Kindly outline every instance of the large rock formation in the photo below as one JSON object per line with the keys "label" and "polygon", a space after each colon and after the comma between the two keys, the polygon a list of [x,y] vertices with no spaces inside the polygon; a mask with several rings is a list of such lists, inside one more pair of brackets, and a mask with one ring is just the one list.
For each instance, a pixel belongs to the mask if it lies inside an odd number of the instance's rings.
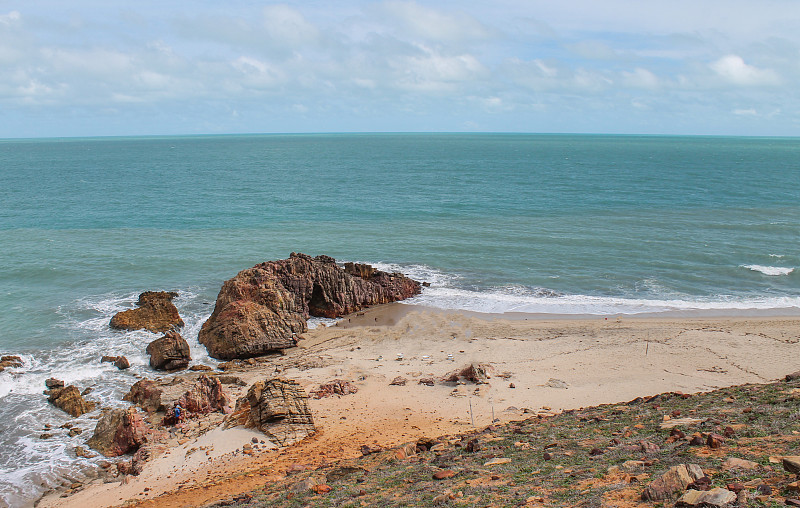
{"label": "large rock formation", "polygon": [[245,421],[248,426],[256,427],[269,436],[270,440],[277,444],[285,446],[301,440],[315,431],[313,419],[307,403],[307,395],[300,385],[296,381],[278,378],[274,378],[269,380],[257,382],[250,387],[246,396],[237,409],[245,414]]}
{"label": "large rock formation", "polygon": [[157,292],[149,291],[141,294],[136,304],[137,308],[120,312],[113,316],[110,323],[111,328],[131,330],[145,329],[154,333],[165,332],[174,328],[185,326],[172,300],[179,295],[175,292]]}
{"label": "large rock formation", "polygon": [[197,382],[192,385],[189,390],[182,395],[176,402],[189,414],[205,414],[217,411],[227,414],[232,411],[230,399],[223,390],[220,380],[215,377],[211,377],[204,375],[200,375]]}
{"label": "large rock formation", "polygon": [[0,372],[2,372],[7,368],[18,368],[23,366],[23,363],[20,357],[15,355],[7,355],[0,357]]}
{"label": "large rock formation", "polygon": [[92,411],[96,406],[96,402],[84,400],[80,390],[76,386],[72,385],[64,387],[62,381],[60,386],[52,381],[48,385],[49,390],[45,392],[48,396],[48,402],[49,402],[74,417],[78,417],[85,413]]}
{"label": "large rock formation", "polygon": [[150,439],[155,438],[156,432],[146,424],[140,413],[134,408],[116,409],[104,414],[97,423],[94,434],[86,444],[108,457],[114,457],[135,451]]}
{"label": "large rock formation", "polygon": [[357,311],[369,306],[406,299],[420,293],[420,284],[398,273],[392,274],[376,270],[372,266],[348,263],[343,269],[330,257],[292,253],[288,259],[263,263],[243,271],[224,283],[219,293],[213,313],[203,325],[198,340],[206,346],[211,356],[220,359],[247,358],[294,346],[297,334],[307,331],[306,320],[311,316],[334,318]]}
{"label": "large rock formation", "polygon": [[169,371],[183,369],[187,368],[191,359],[190,352],[190,348],[186,340],[181,337],[181,335],[173,331],[168,331],[164,336],[151,342],[146,348],[146,352],[151,355],[149,364],[153,368],[159,370],[165,370]]}
{"label": "large rock formation", "polygon": [[143,379],[136,382],[129,391],[123,398],[123,400],[131,402],[143,408],[146,412],[151,413],[163,410],[162,399],[163,390],[159,388],[153,380],[147,379]]}

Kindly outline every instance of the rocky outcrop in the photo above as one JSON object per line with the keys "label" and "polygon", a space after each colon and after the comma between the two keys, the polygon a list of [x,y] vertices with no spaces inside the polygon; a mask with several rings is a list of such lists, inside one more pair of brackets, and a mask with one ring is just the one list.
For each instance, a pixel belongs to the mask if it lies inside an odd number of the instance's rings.
{"label": "rocky outcrop", "polygon": [[134,408],[116,409],[104,414],[97,423],[94,434],[88,441],[87,444],[107,457],[114,457],[134,452],[150,439],[156,438],[155,431],[147,425],[139,412]]}
{"label": "rocky outcrop", "polygon": [[191,360],[189,344],[176,332],[172,331],[168,331],[164,336],[151,342],[146,348],[146,352],[151,355],[150,360],[150,366],[155,369],[171,371],[187,368]]}
{"label": "rocky outcrop", "polygon": [[19,356],[11,355],[7,355],[0,357],[0,372],[2,372],[7,368],[18,368],[23,366],[23,362]]}
{"label": "rocky outcrop", "polygon": [[163,390],[159,388],[153,380],[143,379],[134,384],[129,391],[123,398],[123,400],[131,402],[139,406],[147,412],[152,413],[159,411],[163,409],[162,400],[162,396]]}
{"label": "rocky outcrop", "polygon": [[318,399],[339,395],[340,396],[357,393],[358,389],[348,381],[337,379],[321,384],[318,389],[309,393],[315,398]]}
{"label": "rocky outcrop", "polygon": [[213,313],[203,325],[198,340],[207,347],[211,356],[220,359],[247,358],[294,346],[297,334],[307,331],[306,320],[311,316],[334,318],[357,311],[369,306],[406,299],[420,293],[420,284],[398,273],[381,272],[368,265],[348,264],[344,270],[329,256],[310,257],[304,254],[292,253],[288,259],[263,263],[243,271],[224,283],[219,293]]}
{"label": "rocky outcrop", "polygon": [[111,328],[130,330],[144,329],[156,333],[161,333],[185,325],[171,299],[178,296],[178,292],[157,292],[149,291],[141,294],[136,304],[137,308],[120,312],[113,316],[110,323]]}
{"label": "rocky outcrop", "polygon": [[[51,382],[48,386],[49,390],[45,391],[48,396],[48,402],[63,410],[72,416],[77,417],[93,410],[96,406],[96,402],[84,400],[80,390],[76,386],[72,385],[64,387],[62,381],[60,387],[55,383]],[[50,384],[55,385],[50,389]]]}
{"label": "rocky outcrop", "polygon": [[693,464],[680,464],[669,469],[669,470],[651,482],[645,489],[642,494],[642,499],[648,501],[660,501],[670,499],[675,499],[682,494],[690,483],[705,476],[700,466]]}
{"label": "rocky outcrop", "polygon": [[246,425],[252,427],[256,427],[266,434],[274,443],[285,446],[301,440],[315,431],[313,419],[307,403],[307,396],[302,388],[296,381],[276,378],[257,382],[250,387],[246,396],[240,402],[238,410],[244,413]]}
{"label": "rocky outcrop", "polygon": [[206,414],[217,411],[227,414],[232,411],[230,398],[224,392],[220,380],[215,377],[211,377],[204,375],[200,375],[197,382],[192,385],[176,402],[189,414]]}
{"label": "rocky outcrop", "polygon": [[110,356],[104,355],[101,359],[101,363],[111,363],[119,369],[122,370],[128,369],[130,366],[128,359],[124,356]]}

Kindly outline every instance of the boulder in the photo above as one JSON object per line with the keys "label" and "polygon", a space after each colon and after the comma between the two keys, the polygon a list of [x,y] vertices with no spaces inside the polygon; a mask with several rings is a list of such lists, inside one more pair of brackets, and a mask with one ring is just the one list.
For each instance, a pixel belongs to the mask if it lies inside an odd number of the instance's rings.
{"label": "boulder", "polygon": [[144,329],[156,333],[161,333],[185,325],[171,299],[178,296],[178,292],[157,292],[149,291],[141,294],[136,304],[137,308],[120,312],[113,316],[110,323],[111,328],[130,330]]}
{"label": "boulder", "polygon": [[131,402],[141,407],[147,412],[152,413],[163,410],[161,397],[163,392],[156,384],[153,380],[143,379],[134,383],[129,391],[123,398],[123,400]]}
{"label": "boulder", "polygon": [[679,498],[675,506],[678,507],[697,507],[720,508],[729,506],[737,500],[737,495],[729,490],[722,488],[715,488],[708,491],[689,490]]}
{"label": "boulder", "polygon": [[466,381],[477,384],[485,383],[488,378],[487,371],[490,367],[488,365],[480,364],[470,364],[459,370],[454,371],[444,377],[443,381],[447,383],[457,383],[461,381]]}
{"label": "boulder", "polygon": [[5,355],[0,358],[0,372],[2,372],[7,368],[18,368],[23,366],[23,362],[19,356],[11,355]]}
{"label": "boulder", "polygon": [[64,381],[54,378],[48,378],[45,382],[45,384],[48,390],[50,390],[58,388],[63,388],[65,385]]}
{"label": "boulder", "polygon": [[659,477],[652,481],[646,488],[642,494],[642,499],[648,501],[659,501],[676,498],[684,492],[689,484],[705,475],[700,466],[693,464],[681,464],[676,466],[672,467]]}
{"label": "boulder", "polygon": [[92,411],[96,406],[96,402],[88,401],[83,398],[79,389],[73,385],[53,388],[46,392],[49,402],[74,417],[77,417],[85,413]]}
{"label": "boulder", "polygon": [[200,375],[197,382],[192,385],[176,402],[189,414],[207,414],[213,412],[221,412],[225,414],[231,413],[231,402],[229,398],[222,389],[222,384],[218,378],[205,375]]}
{"label": "boulder", "polygon": [[321,384],[318,389],[310,393],[314,398],[319,399],[336,395],[345,395],[357,393],[357,388],[349,382],[340,379],[337,379]]}
{"label": "boulder", "polygon": [[113,363],[118,369],[123,370],[127,369],[131,366],[128,360],[125,356],[110,356],[104,355],[101,359],[101,363]]}
{"label": "boulder", "polygon": [[243,409],[248,408],[247,422],[248,426],[256,427],[266,434],[274,443],[285,446],[301,440],[316,431],[311,413],[307,403],[307,396],[303,389],[296,381],[277,378],[267,380],[254,383],[249,389],[243,404]]}
{"label": "boulder", "polygon": [[420,293],[420,284],[398,273],[381,272],[367,265],[349,264],[347,269],[342,269],[333,258],[326,256],[311,257],[304,254],[292,253],[289,259],[266,262],[242,271],[233,278],[224,282],[217,299],[213,313],[203,325],[199,334],[199,341],[206,346],[211,356],[224,360],[257,356],[294,346],[300,333],[307,331],[307,319],[311,316],[334,318],[357,311],[369,306],[406,299]]}
{"label": "boulder", "polygon": [[150,360],[150,366],[155,369],[171,371],[187,368],[191,360],[190,349],[186,340],[181,337],[181,335],[173,331],[168,331],[164,336],[151,342],[146,348],[146,352],[151,355]]}
{"label": "boulder", "polygon": [[136,409],[131,407],[126,409],[115,409],[104,414],[97,423],[93,436],[88,440],[87,445],[108,457],[116,457],[127,453],[134,452],[154,435],[154,431],[145,422],[141,415]]}

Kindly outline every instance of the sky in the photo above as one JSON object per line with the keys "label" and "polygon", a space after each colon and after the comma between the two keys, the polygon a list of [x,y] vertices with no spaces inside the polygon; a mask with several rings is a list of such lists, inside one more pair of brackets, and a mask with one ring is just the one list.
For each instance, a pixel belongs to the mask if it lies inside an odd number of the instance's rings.
{"label": "sky", "polygon": [[216,1],[0,0],[0,138],[22,137],[319,132],[508,132],[800,136],[800,0],[621,0],[367,1],[349,0],[276,3],[239,0]]}

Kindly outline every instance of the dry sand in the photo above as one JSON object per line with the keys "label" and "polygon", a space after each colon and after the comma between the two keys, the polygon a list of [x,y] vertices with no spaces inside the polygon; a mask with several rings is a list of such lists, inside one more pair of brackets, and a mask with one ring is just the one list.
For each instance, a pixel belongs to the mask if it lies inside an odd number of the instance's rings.
{"label": "dry sand", "polygon": [[[298,465],[312,467],[341,458],[358,456],[361,444],[397,445],[420,437],[459,433],[497,421],[522,419],[534,413],[623,401],[666,391],[699,392],[732,385],[770,381],[800,369],[800,359],[796,354],[800,337],[800,317],[644,318],[526,319],[525,315],[495,316],[429,310],[408,305],[394,304],[372,309],[327,328],[310,331],[297,349],[236,374],[249,382],[277,375],[296,380],[309,391],[334,378],[349,381],[358,388],[357,394],[309,401],[319,432],[313,437],[282,451],[261,449],[252,457],[237,451],[259,433],[244,429],[213,430],[153,460],[141,476],[128,478],[126,483],[95,484],[65,499],[55,494],[45,498],[39,506],[89,507],[116,506],[129,499],[149,499],[145,506],[197,506],[250,490]],[[472,363],[489,365],[489,384],[448,386],[437,381],[445,375]],[[388,386],[397,375],[408,379],[406,386]],[[437,378],[436,386],[418,384],[421,378]]]}

